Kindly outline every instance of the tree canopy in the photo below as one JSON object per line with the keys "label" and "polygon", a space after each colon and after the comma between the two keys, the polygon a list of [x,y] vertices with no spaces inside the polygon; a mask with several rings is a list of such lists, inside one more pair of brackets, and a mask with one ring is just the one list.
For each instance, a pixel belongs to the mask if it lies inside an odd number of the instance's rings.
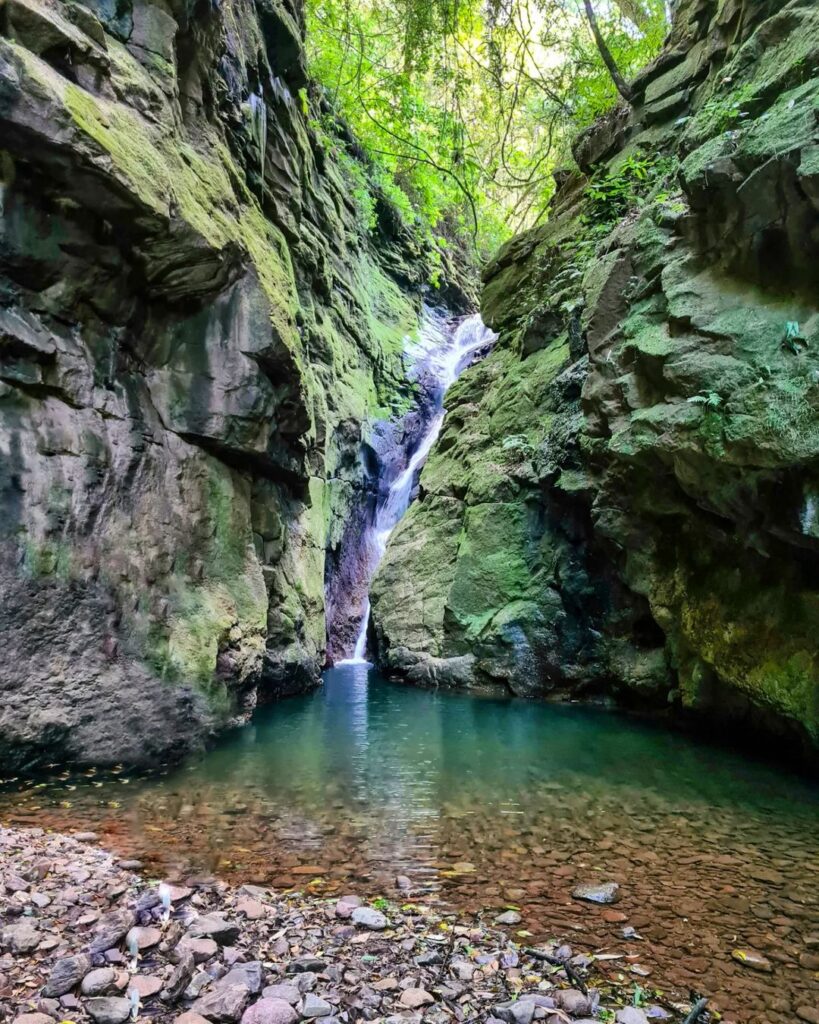
{"label": "tree canopy", "polygon": [[[573,135],[628,93],[624,82],[657,53],[667,28],[664,0],[357,0],[308,0],[308,45],[312,73],[324,91],[328,116],[346,120],[365,153],[372,177],[408,220],[414,220],[436,235],[465,239],[484,255],[511,234],[543,219],[553,187],[552,171],[571,160],[568,143]],[[358,195],[364,219],[372,218],[372,201],[363,177]]]}

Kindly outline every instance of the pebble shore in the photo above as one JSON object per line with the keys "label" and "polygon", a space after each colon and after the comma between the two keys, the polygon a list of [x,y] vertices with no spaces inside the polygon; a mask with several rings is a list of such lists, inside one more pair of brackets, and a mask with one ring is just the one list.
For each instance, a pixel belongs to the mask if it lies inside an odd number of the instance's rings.
{"label": "pebble shore", "polygon": [[230,886],[212,879],[190,879],[187,885],[171,885],[137,876],[132,865],[99,848],[94,833],[67,836],[39,830],[0,829],[0,854],[3,896],[0,948],[0,1020],[21,1024],[53,1024],[66,1021],[117,1024],[139,1019],[186,1024],[288,1024],[322,1019],[322,1024],[354,1024],[360,1020],[400,1024],[521,1024],[615,1021],[620,1024],[684,1019],[690,1008],[644,992],[618,970],[616,955],[582,953],[556,941],[529,951],[514,908],[485,921],[479,914],[466,921],[439,908],[413,904],[408,879],[398,878],[392,895],[366,904],[354,894],[331,900],[252,885]]}

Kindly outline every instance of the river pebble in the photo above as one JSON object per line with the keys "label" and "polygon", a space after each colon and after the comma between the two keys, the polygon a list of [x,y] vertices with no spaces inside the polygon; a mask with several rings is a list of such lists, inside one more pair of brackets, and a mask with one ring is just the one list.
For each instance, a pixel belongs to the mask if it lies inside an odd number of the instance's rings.
{"label": "river pebble", "polygon": [[[0,870],[29,877],[34,857],[57,853],[54,869],[42,883],[53,899],[35,923],[58,940],[53,949],[0,960],[0,1020],[40,1014],[45,1020],[22,1020],[19,1024],[56,1024],[65,1019],[96,1024],[124,1024],[132,1011],[128,991],[141,1000],[140,1019],[167,1024],[295,1024],[298,1020],[353,1024],[360,1018],[405,1024],[451,1024],[475,1020],[508,1024],[529,1024],[561,1014],[560,1024],[595,1011],[600,986],[613,994],[608,1010],[623,1010],[601,964],[590,955],[557,941],[541,950],[558,966],[533,957],[505,931],[427,907],[385,903],[385,911],[355,905],[353,927],[336,917],[334,901],[306,894],[279,894],[268,888],[249,894],[220,883],[192,881],[174,903],[167,921],[156,885],[128,875],[103,849],[59,836],[39,836],[36,842],[26,832],[0,831]],[[250,898],[258,900],[266,912],[255,919],[239,913],[239,904]],[[139,949],[131,974],[104,961],[112,953],[127,963]],[[586,992],[578,989],[558,963],[571,957],[573,981],[586,978]],[[89,926],[75,928],[76,919],[93,913],[100,916]],[[98,950],[100,936],[114,938],[114,947]],[[84,876],[81,889],[73,881]]]}

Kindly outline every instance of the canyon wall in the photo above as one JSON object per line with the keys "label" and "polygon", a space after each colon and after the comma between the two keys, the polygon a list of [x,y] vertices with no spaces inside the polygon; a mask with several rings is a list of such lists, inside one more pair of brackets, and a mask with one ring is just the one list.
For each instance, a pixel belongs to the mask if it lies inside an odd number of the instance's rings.
{"label": "canyon wall", "polygon": [[727,719],[815,751],[819,733],[819,236],[819,10],[813,0],[679,0],[669,40],[658,58],[633,82],[634,104],[620,106],[574,142],[572,166],[559,170],[549,223],[509,242],[485,271],[483,319],[501,335],[496,351],[451,389],[446,426],[421,478],[421,496],[393,537],[374,585],[373,609],[381,659],[390,672],[411,682],[469,687],[500,686],[517,694],[612,694],[631,705],[688,710],[713,723]]}
{"label": "canyon wall", "polygon": [[0,760],[6,768],[54,761],[155,763],[201,744],[215,730],[247,716],[257,702],[316,684],[325,655],[325,554],[336,560],[350,512],[365,499],[360,450],[374,421],[407,408],[402,339],[415,323],[433,258],[385,200],[375,197],[375,228],[364,225],[357,197],[367,170],[343,126],[328,124],[328,111],[305,73],[302,13],[295,0],[9,0],[0,7],[0,588]]}

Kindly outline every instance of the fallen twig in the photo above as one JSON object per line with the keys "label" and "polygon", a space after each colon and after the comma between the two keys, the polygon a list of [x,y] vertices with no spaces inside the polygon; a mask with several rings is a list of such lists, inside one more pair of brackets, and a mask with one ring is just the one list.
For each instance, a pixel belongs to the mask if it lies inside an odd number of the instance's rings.
{"label": "fallen twig", "polygon": [[569,981],[586,996],[589,992],[583,980],[567,962],[542,951],[531,948],[526,948],[522,951],[535,959],[546,962],[553,966],[560,968],[564,970]]}
{"label": "fallen twig", "polygon": [[682,1024],[696,1024],[708,1003],[708,998],[699,998],[694,1004],[690,1012]]}

